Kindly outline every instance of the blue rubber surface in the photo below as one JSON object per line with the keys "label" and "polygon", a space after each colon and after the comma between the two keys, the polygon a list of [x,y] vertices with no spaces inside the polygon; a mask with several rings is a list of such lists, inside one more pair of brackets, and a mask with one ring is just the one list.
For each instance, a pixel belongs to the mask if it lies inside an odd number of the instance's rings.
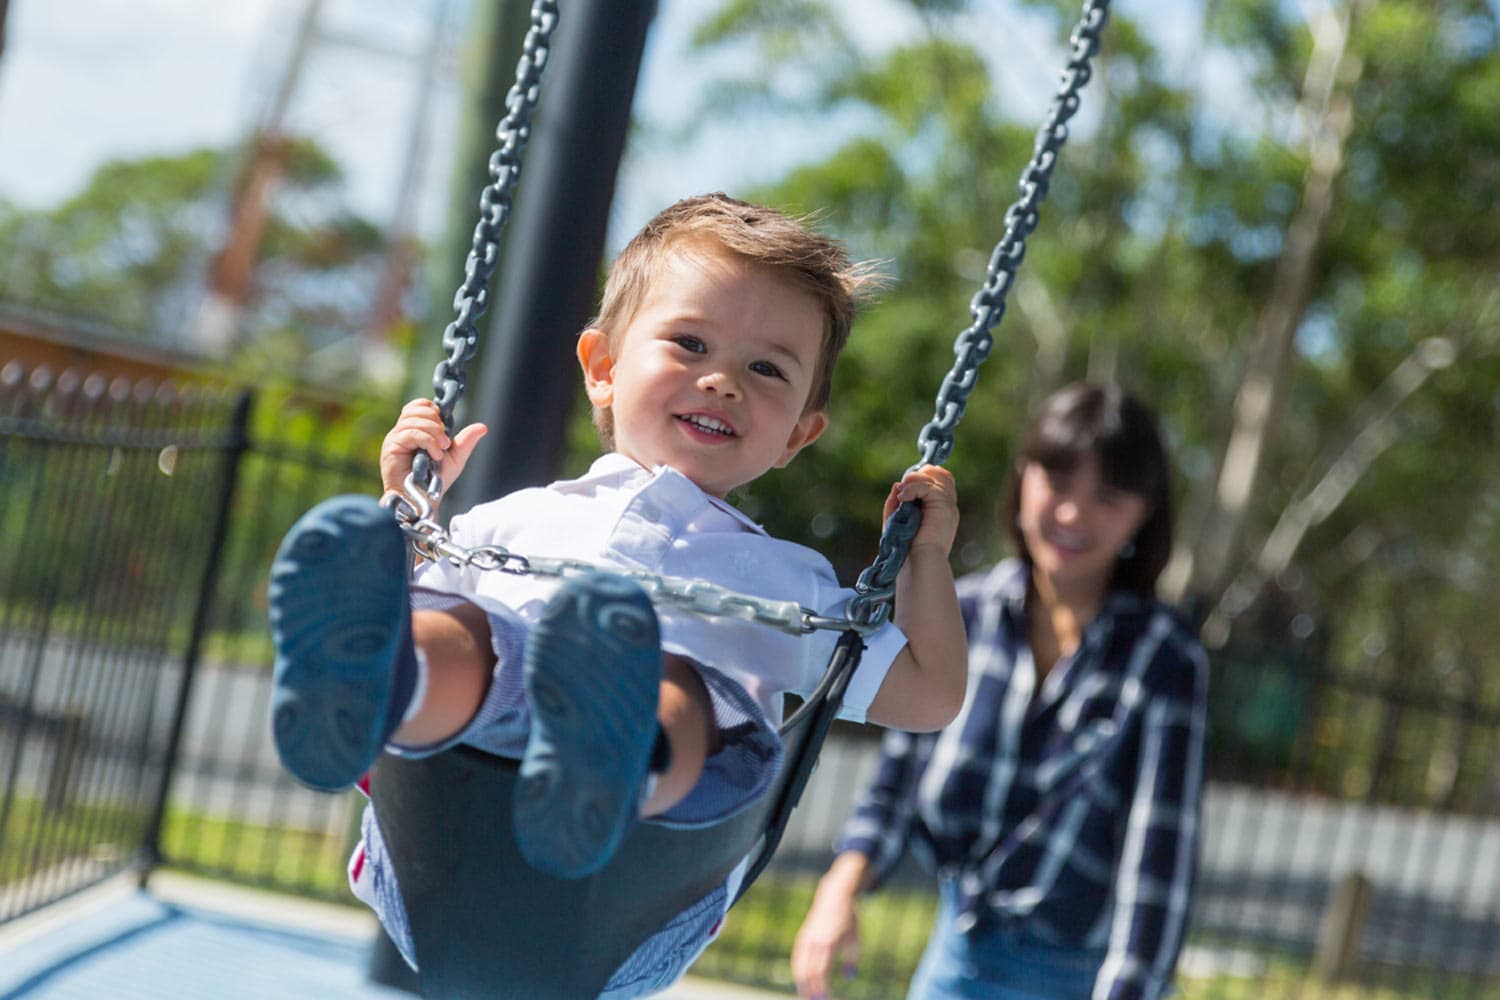
{"label": "blue rubber surface", "polygon": [[142,892],[89,914],[15,953],[0,952],[0,1000],[297,1000],[301,998],[328,1000],[411,1000],[411,994],[366,982],[370,945],[343,938],[308,934],[166,903]]}

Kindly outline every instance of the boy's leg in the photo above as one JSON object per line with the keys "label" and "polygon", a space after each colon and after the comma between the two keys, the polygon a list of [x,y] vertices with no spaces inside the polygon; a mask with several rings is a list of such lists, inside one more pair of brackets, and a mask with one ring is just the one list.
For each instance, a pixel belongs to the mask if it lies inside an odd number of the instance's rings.
{"label": "boy's leg", "polygon": [[703,681],[691,661],[683,657],[668,654],[663,656],[663,670],[657,710],[659,724],[668,742],[671,757],[656,769],[654,786],[641,808],[641,815],[650,817],[665,812],[688,795],[702,774],[705,761],[721,749],[722,743],[711,700]]}
{"label": "boy's leg", "polygon": [[391,738],[391,742],[408,747],[440,745],[455,737],[472,719],[490,687],[497,659],[492,643],[488,616],[482,609],[466,601],[456,600],[443,609],[417,609],[412,612],[412,635],[428,666],[428,678],[419,704],[413,706]]}

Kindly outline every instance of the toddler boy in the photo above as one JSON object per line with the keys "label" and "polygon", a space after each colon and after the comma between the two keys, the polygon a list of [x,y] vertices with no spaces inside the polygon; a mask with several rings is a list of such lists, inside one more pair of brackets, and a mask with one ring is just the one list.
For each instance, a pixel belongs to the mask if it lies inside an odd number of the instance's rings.
{"label": "toddler boy", "polygon": [[[272,711],[275,743],[286,768],[309,786],[334,790],[357,782],[381,751],[423,755],[462,742],[521,761],[514,813],[516,843],[531,865],[560,877],[580,877],[602,868],[637,819],[692,827],[719,822],[764,794],[782,760],[776,732],[783,694],[811,692],[830,658],[836,633],[792,636],[752,623],[655,610],[626,576],[604,571],[556,581],[426,563],[408,586],[405,540],[390,513],[364,497],[338,497],[310,510],[288,533],[272,571],[272,624],[277,653]],[[497,545],[524,555],[584,559],[601,566],[698,579],[836,615],[853,594],[839,586],[827,561],[804,547],[771,538],[724,500],[731,491],[788,462],[827,428],[830,381],[864,279],[837,244],[772,210],[715,194],[678,202],[650,221],[612,264],[598,318],[579,337],[577,354],[606,452],[582,478],[513,493],[453,519],[450,535],[462,546]],[[905,475],[886,499],[886,515],[903,499],[922,503],[923,520],[898,579],[894,622],[873,634],[844,698],[843,716],[911,730],[939,729],[958,712],[966,678],[965,636],[947,558],[958,520],[952,477],[930,465]],[[710,940],[743,874],[743,864],[730,881],[642,945],[610,981],[606,996],[640,996],[673,982]],[[381,466],[386,489],[400,489],[419,450],[435,459],[443,483],[455,481],[484,430],[475,424],[448,438],[434,403],[410,402],[383,444]],[[363,841],[349,866],[354,893],[373,907],[410,962],[410,930],[373,812],[366,809]]]}

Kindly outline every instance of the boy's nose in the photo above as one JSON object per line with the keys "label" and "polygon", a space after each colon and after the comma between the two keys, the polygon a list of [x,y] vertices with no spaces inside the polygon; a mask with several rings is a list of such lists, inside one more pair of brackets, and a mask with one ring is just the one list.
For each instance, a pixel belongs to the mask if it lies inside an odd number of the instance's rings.
{"label": "boy's nose", "polygon": [[729,398],[739,398],[739,391],[737,383],[726,371],[716,370],[704,374],[699,381],[700,387],[707,391]]}

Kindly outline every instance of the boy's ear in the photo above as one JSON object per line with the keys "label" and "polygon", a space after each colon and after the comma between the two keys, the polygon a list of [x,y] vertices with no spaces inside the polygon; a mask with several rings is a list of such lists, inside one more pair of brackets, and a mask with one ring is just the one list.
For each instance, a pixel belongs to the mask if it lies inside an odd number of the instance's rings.
{"label": "boy's ear", "polygon": [[602,330],[591,326],[580,334],[577,346],[577,355],[584,377],[586,390],[591,403],[597,407],[609,407],[613,401],[613,376],[614,360],[611,355],[608,335]]}
{"label": "boy's ear", "polygon": [[814,410],[803,414],[793,428],[781,457],[776,464],[777,468],[785,467],[801,450],[815,441],[821,435],[828,425],[828,417],[825,410]]}

